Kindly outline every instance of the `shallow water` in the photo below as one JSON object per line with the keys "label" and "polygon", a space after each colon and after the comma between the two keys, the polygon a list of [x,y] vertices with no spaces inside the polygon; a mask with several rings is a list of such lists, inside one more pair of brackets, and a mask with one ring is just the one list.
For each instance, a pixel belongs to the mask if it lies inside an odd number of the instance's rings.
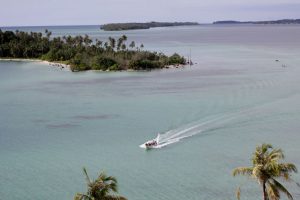
{"label": "shallow water", "polygon": [[[288,161],[293,162],[300,168],[299,130],[300,108],[300,26],[197,26],[191,27],[165,28],[125,32],[131,40],[144,41],[146,48],[170,53],[176,51],[187,55],[190,48],[196,65],[182,69],[159,70],[150,72],[91,72],[73,73],[43,64],[32,62],[0,62],[0,193],[1,199],[72,199],[75,193],[86,190],[82,167],[86,167],[93,178],[101,169],[118,178],[120,193],[132,200],[139,199],[235,199],[234,193],[237,185],[243,183],[242,198],[252,200],[260,198],[260,189],[255,183],[242,178],[233,178],[230,173],[234,167],[250,165],[250,157],[256,145],[263,142],[271,143],[285,151]],[[197,134],[161,149],[152,151],[145,151],[138,146],[144,142],[155,137],[157,132],[164,132],[195,123],[198,124],[213,121]],[[97,27],[70,27],[48,27],[55,35],[92,33],[93,38],[107,38],[110,33],[99,31]],[[292,186],[290,188],[296,200],[300,198],[299,188]],[[39,26],[27,30],[43,30]],[[300,182],[300,175],[293,177]],[[124,34],[115,31],[114,35]]]}

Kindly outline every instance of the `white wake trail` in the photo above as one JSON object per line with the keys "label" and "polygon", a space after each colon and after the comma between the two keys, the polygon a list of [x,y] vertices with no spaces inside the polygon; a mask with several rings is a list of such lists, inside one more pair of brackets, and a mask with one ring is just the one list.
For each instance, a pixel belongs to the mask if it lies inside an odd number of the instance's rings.
{"label": "white wake trail", "polygon": [[217,116],[212,119],[202,122],[199,121],[188,124],[172,130],[167,131],[158,135],[160,136],[152,140],[150,140],[139,146],[142,148],[146,148],[146,143],[152,142],[155,141],[157,142],[157,145],[151,146],[151,148],[160,148],[176,143],[185,138],[191,137],[204,131],[217,126],[224,123],[229,120],[236,118],[236,114],[228,114],[230,115]]}

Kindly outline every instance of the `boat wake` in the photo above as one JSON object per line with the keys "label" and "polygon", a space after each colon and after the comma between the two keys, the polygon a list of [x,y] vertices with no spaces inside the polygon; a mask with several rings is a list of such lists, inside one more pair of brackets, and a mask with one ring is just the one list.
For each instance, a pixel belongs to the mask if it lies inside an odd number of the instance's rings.
{"label": "boat wake", "polygon": [[[146,148],[144,149],[152,148],[157,149],[165,147],[171,144],[172,144],[176,143],[185,138],[191,137],[202,132],[212,128],[216,128],[216,127],[221,125],[232,119],[236,118],[236,115],[224,115],[222,116],[218,116],[211,119],[209,119],[205,121],[199,121],[188,124],[175,129],[170,130],[163,133],[158,133],[157,137],[144,143],[139,146],[142,148]],[[150,143],[155,143],[155,145],[149,145],[147,144],[152,144]]]}

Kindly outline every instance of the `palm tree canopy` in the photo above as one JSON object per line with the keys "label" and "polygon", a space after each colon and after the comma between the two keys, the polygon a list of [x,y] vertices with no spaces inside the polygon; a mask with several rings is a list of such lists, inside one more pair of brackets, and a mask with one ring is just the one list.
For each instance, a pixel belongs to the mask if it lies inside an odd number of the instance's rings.
{"label": "palm tree canopy", "polygon": [[91,180],[85,168],[83,168],[83,171],[86,178],[87,184],[87,194],[77,194],[74,199],[75,200],[126,200],[126,198],[118,195],[117,194],[118,189],[117,188],[117,180],[116,178],[112,176],[108,176],[103,172],[100,173],[96,180]]}
{"label": "palm tree canopy", "polygon": [[239,175],[243,175],[254,178],[256,180],[262,185],[267,195],[270,200],[276,200],[280,199],[280,193],[284,193],[289,199],[293,199],[292,195],[288,191],[283,185],[276,180],[276,178],[283,178],[287,181],[291,180],[290,175],[292,172],[297,173],[297,169],[295,165],[291,163],[285,163],[281,162],[285,157],[281,149],[273,149],[272,145],[268,144],[261,144],[263,145],[257,146],[252,158],[252,167],[240,167],[233,170],[233,176]]}

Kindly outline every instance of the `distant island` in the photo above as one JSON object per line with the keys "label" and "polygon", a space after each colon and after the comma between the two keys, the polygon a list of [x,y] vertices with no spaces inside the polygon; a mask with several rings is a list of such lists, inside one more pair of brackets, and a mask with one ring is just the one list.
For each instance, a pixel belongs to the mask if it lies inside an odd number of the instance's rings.
{"label": "distant island", "polygon": [[182,65],[186,64],[186,59],[175,52],[171,57],[161,53],[144,50],[144,45],[142,44],[137,45],[134,41],[127,43],[127,36],[124,35],[116,39],[110,36],[107,41],[93,40],[87,35],[83,36],[75,36],[51,37],[51,32],[45,29],[45,33],[36,32],[8,31],[3,32],[0,28],[0,59],[36,59],[68,65],[73,72],[77,71],[94,70],[110,71],[125,70],[143,70],[158,69],[170,66],[171,65]]}
{"label": "distant island", "polygon": [[196,22],[150,22],[146,23],[113,23],[107,24],[100,26],[100,30],[101,29],[105,31],[120,31],[127,30],[144,29],[148,29],[156,27],[161,27],[180,26],[185,26],[196,25],[200,25]]}
{"label": "distant island", "polygon": [[235,21],[231,20],[223,21],[217,21],[212,23],[215,24],[300,24],[300,19],[281,19],[283,20],[266,21]]}

